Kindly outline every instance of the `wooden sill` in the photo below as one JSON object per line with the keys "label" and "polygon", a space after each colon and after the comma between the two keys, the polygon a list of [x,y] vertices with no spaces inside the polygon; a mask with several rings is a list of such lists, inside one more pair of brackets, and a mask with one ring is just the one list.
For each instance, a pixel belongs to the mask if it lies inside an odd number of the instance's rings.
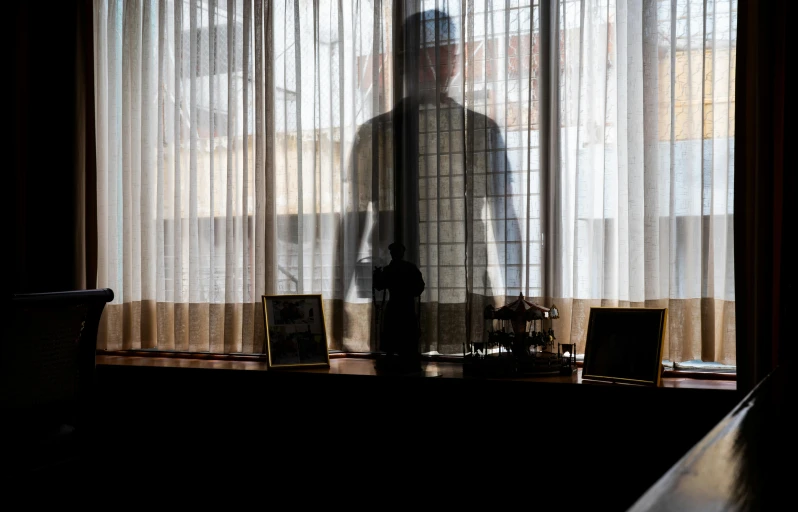
{"label": "wooden sill", "polygon": [[[97,350],[97,356],[142,357],[150,357],[218,361],[241,361],[268,362],[267,356],[259,354],[230,354],[204,353],[176,351],[140,350]],[[704,372],[699,372],[683,370],[669,370],[665,369],[662,374],[662,378],[677,378],[686,379],[709,380],[736,381],[736,373]],[[356,353],[333,352],[329,354],[330,359],[374,359],[376,355],[368,352]],[[424,360],[430,361],[458,363],[462,362],[462,356],[424,356]],[[583,362],[577,361],[577,368],[583,368]]]}

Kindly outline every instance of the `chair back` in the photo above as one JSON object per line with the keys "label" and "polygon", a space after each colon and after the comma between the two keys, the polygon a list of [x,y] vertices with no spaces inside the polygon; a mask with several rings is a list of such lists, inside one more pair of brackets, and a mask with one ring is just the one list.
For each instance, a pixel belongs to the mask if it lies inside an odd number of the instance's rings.
{"label": "chair back", "polygon": [[105,304],[114,298],[111,289],[98,289],[48,293],[20,294],[12,296],[12,312],[9,332],[0,343],[0,410],[5,412],[13,430],[32,436],[65,425],[75,428],[85,419],[82,415],[90,399],[94,382],[95,354],[99,323]]}

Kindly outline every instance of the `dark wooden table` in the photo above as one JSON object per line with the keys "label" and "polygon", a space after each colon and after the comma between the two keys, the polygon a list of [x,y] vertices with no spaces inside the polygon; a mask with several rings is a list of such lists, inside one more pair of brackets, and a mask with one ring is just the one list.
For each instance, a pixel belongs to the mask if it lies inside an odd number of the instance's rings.
{"label": "dark wooden table", "polygon": [[[98,469],[97,480],[118,481],[120,473],[182,474],[202,482],[222,469],[248,472],[255,460],[272,490],[289,484],[309,470],[355,490],[392,488],[393,483],[410,477],[416,489],[437,490],[462,500],[463,475],[492,473],[499,495],[491,494],[493,509],[509,508],[533,501],[529,490],[556,484],[551,475],[570,475],[568,480],[577,492],[544,492],[545,496],[561,498],[556,510],[625,510],[727,414],[738,400],[734,381],[667,377],[660,388],[581,383],[580,374],[516,379],[464,378],[461,363],[439,361],[426,363],[426,377],[376,376],[374,360],[356,357],[332,358],[330,368],[267,371],[266,362],[241,358],[128,357],[108,354],[97,357]],[[553,509],[539,501],[544,495],[537,495],[534,502],[542,510]]]}
{"label": "dark wooden table", "polygon": [[633,506],[629,512],[699,512],[788,510],[794,500],[792,493],[795,471],[795,432],[793,428],[796,411],[795,395],[788,395],[788,372],[783,368],[778,368],[766,378],[668,471]]}

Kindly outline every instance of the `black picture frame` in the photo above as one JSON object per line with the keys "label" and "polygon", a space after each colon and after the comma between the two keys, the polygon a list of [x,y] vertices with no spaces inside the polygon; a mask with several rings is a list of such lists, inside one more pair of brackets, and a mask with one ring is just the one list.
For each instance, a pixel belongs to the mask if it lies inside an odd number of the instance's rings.
{"label": "black picture frame", "polygon": [[268,362],[270,368],[310,367],[329,367],[329,354],[322,295],[318,294],[307,294],[303,295],[262,295],[264,320],[266,334]]}
{"label": "black picture frame", "polygon": [[597,381],[646,386],[659,386],[661,382],[662,368],[662,359],[667,321],[667,308],[619,308],[595,307],[590,309],[582,376],[583,381]]}

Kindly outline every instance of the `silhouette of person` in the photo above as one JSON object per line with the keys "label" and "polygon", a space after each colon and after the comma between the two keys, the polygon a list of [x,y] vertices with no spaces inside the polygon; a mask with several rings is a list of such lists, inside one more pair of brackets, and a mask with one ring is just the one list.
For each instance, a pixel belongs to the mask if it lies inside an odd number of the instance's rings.
{"label": "silhouette of person", "polygon": [[[466,304],[473,297],[494,295],[505,286],[502,263],[489,267],[489,242],[496,244],[499,259],[510,257],[509,241],[520,245],[520,230],[512,201],[508,197],[514,190],[504,142],[497,124],[485,115],[467,109],[452,98],[462,80],[458,64],[459,46],[453,19],[438,9],[408,15],[399,31],[394,33],[394,58],[393,97],[398,99],[390,111],[371,119],[360,126],[355,138],[344,177],[344,206],[341,258],[343,297],[348,302],[362,301],[371,296],[370,268],[386,263],[385,246],[394,241],[406,247],[404,259],[422,269],[428,279],[428,301]],[[482,305],[471,302],[477,312]]]}
{"label": "silhouette of person", "polygon": [[404,260],[405,247],[398,243],[393,243],[388,247],[392,258],[390,264],[383,268],[376,267],[373,278],[374,286],[377,290],[389,289],[389,299],[386,307],[381,336],[382,350],[388,354],[396,355],[409,364],[418,364],[420,357],[418,342],[419,338],[419,328],[415,302],[424,290],[425,285],[421,272],[413,263]]}

